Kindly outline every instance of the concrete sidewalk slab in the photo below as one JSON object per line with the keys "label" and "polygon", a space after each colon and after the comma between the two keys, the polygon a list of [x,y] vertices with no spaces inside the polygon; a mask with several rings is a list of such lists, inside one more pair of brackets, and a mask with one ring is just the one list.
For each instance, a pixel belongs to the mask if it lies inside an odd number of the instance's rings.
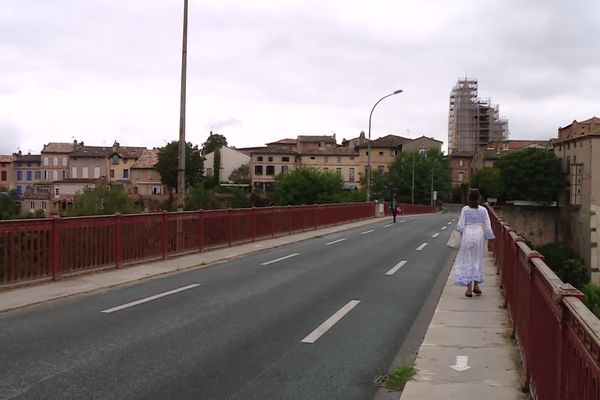
{"label": "concrete sidewalk slab", "polygon": [[[432,399],[447,399],[455,397],[497,399],[528,399],[527,395],[522,393],[520,389],[522,373],[518,351],[511,337],[511,326],[506,312],[503,308],[504,301],[492,254],[488,253],[484,259],[484,282],[481,286],[484,295],[469,298],[464,295],[465,287],[454,286],[454,273],[450,273],[437,307],[416,359],[417,376],[407,384],[400,398],[401,400]],[[466,365],[464,370],[451,368]]]}

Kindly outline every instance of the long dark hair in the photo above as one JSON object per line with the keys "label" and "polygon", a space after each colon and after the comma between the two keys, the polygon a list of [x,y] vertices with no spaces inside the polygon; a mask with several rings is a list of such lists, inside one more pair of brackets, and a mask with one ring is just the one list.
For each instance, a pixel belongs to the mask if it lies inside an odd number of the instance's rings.
{"label": "long dark hair", "polygon": [[469,190],[468,201],[468,206],[471,208],[478,208],[479,204],[480,193],[478,189],[476,188],[472,188]]}

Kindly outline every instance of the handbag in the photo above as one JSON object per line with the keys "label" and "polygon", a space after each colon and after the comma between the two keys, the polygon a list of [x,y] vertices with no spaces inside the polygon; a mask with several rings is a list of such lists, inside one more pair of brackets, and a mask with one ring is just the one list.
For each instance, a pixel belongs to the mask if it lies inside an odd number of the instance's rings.
{"label": "handbag", "polygon": [[457,248],[460,246],[461,238],[461,234],[457,230],[453,230],[448,240],[447,245],[448,247],[453,248]]}

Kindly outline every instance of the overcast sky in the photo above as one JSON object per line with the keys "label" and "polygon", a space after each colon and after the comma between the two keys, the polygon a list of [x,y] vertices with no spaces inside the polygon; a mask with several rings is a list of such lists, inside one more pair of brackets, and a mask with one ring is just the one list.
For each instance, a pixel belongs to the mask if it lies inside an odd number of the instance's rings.
{"label": "overcast sky", "polygon": [[[372,138],[392,133],[410,137],[425,135],[447,142],[448,97],[458,77],[478,77],[480,97],[491,98],[508,120],[512,139],[544,139],[556,136],[557,127],[600,114],[600,23],[600,1],[509,0],[451,1],[257,0],[190,0],[188,54],[187,140],[201,145],[211,129],[226,136],[231,146],[255,146],[300,134],[333,134],[339,139],[356,137],[362,129],[367,131],[369,112],[377,99],[399,88],[405,92],[382,101],[373,114]],[[39,153],[44,142],[80,140],[89,145],[111,145],[115,139],[123,145],[161,146],[178,137],[183,0],[0,0],[0,154],[19,150]]]}

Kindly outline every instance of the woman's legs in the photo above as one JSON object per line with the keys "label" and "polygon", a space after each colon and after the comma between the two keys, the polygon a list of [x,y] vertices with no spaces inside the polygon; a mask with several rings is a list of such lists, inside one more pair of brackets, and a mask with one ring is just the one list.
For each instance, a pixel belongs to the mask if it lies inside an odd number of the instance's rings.
{"label": "woman's legs", "polygon": [[473,284],[473,290],[471,291],[477,295],[481,295],[481,291],[478,285],[478,282],[474,281]]}
{"label": "woman's legs", "polygon": [[473,282],[469,282],[467,285],[467,289],[465,293],[465,296],[470,297],[472,297],[472,286]]}

